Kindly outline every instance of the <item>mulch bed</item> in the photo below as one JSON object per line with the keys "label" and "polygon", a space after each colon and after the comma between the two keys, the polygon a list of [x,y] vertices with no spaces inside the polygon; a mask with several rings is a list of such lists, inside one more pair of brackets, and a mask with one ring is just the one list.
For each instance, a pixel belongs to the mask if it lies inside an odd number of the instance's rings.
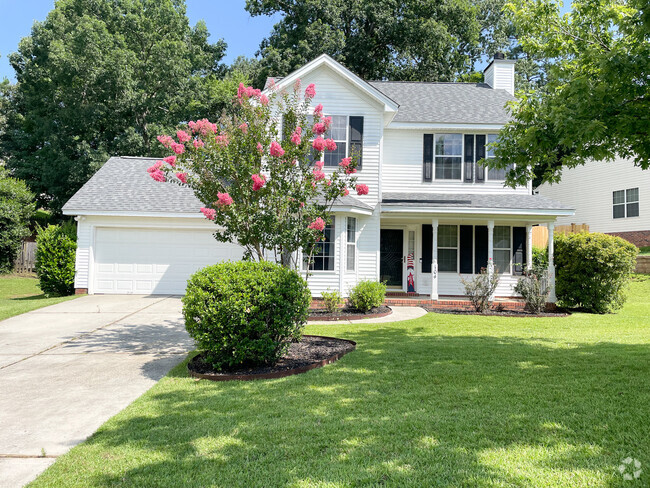
{"label": "mulch bed", "polygon": [[566,317],[572,314],[564,310],[558,309],[557,311],[551,312],[533,313],[526,310],[491,310],[486,313],[480,313],[473,310],[453,309],[444,309],[432,307],[425,307],[426,311],[444,314],[465,315],[490,316],[505,317]]}
{"label": "mulch bed", "polygon": [[324,309],[313,309],[309,311],[308,321],[326,321],[349,320],[354,320],[383,317],[392,314],[392,310],[389,306],[382,306],[374,308],[367,312],[356,309],[348,308],[341,308],[337,314],[332,314],[328,311]]}
{"label": "mulch bed", "polygon": [[332,363],[356,348],[356,342],[348,340],[322,336],[304,335],[299,343],[292,343],[287,353],[279,362],[272,366],[265,366],[218,372],[214,371],[211,366],[205,362],[201,353],[194,357],[188,364],[189,374],[193,377],[218,381],[268,379],[284,377],[305,372]]}

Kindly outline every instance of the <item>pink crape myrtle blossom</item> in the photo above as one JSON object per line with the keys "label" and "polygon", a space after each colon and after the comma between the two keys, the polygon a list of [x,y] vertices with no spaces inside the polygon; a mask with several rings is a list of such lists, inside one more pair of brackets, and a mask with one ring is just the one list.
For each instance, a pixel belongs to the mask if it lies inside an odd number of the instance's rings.
{"label": "pink crape myrtle blossom", "polygon": [[189,141],[191,140],[191,136],[186,132],[182,130],[178,130],[176,134],[178,139],[180,143],[184,143]]}
{"label": "pink crape myrtle blossom", "polygon": [[332,185],[332,180],[326,180],[326,182],[325,182],[328,187]]}
{"label": "pink crape myrtle blossom", "polygon": [[350,167],[352,166],[347,166],[345,169],[345,174],[349,175],[354,174],[357,172],[356,168]]}
{"label": "pink crape myrtle blossom", "polygon": [[176,143],[172,143],[171,148],[173,151],[174,152],[179,155],[184,153],[185,152],[185,148],[184,144]]}
{"label": "pink crape myrtle blossom", "polygon": [[302,128],[301,127],[297,127],[295,131],[292,133],[291,138],[291,142],[297,146],[300,145],[302,140],[301,137]]}
{"label": "pink crape myrtle blossom", "polygon": [[251,178],[253,181],[253,191],[257,191],[264,187],[264,186],[266,182],[266,177],[263,175],[253,174]]}
{"label": "pink crape myrtle blossom", "polygon": [[198,149],[199,148],[204,147],[205,143],[200,139],[195,139],[193,142],[194,147]]}
{"label": "pink crape myrtle blossom", "polygon": [[263,106],[267,106],[269,102],[269,101],[268,97],[264,94],[263,93],[260,97],[260,102]]}
{"label": "pink crape myrtle blossom", "polygon": [[229,142],[229,139],[227,134],[221,134],[223,135],[219,135],[215,136],[215,141],[218,145],[223,146],[228,146]]}
{"label": "pink crape myrtle blossom", "polygon": [[214,220],[216,216],[216,210],[209,208],[202,207],[200,210],[203,214],[208,220]]}
{"label": "pink crape myrtle blossom", "polygon": [[257,145],[257,151],[261,154],[265,153],[264,152],[264,149],[261,143],[258,142]]}
{"label": "pink crape myrtle blossom", "polygon": [[312,141],[312,146],[316,151],[321,152],[323,151],[326,145],[325,141],[322,137],[318,136],[320,137],[315,138],[313,142]]}
{"label": "pink crape myrtle blossom", "polygon": [[247,134],[248,130],[248,124],[246,123],[241,123],[243,124],[239,125],[239,129],[245,134]]}
{"label": "pink crape myrtle blossom", "polygon": [[348,168],[352,161],[352,158],[350,157],[345,157],[347,158],[343,158],[339,164],[342,168]]}
{"label": "pink crape myrtle blossom", "polygon": [[308,85],[305,91],[305,97],[310,99],[315,97],[316,94],[315,85],[312,83]]}
{"label": "pink crape myrtle blossom", "polygon": [[187,173],[183,172],[178,172],[177,171],[176,176],[182,183],[186,184],[187,182]]}
{"label": "pink crape myrtle blossom", "polygon": [[300,78],[298,78],[294,83],[294,90],[297,94],[300,90],[302,85],[302,82]]}
{"label": "pink crape myrtle blossom", "polygon": [[234,202],[231,196],[227,193],[223,193],[219,192],[220,193],[217,193],[218,200],[216,204],[221,207],[225,207],[230,205]]}
{"label": "pink crape myrtle blossom", "polygon": [[320,122],[318,122],[313,125],[312,130],[316,135],[320,135],[324,134],[327,130],[324,123]]}
{"label": "pink crape myrtle blossom", "polygon": [[320,117],[322,114],[323,108],[322,104],[318,104],[315,108],[313,114],[315,116]]}
{"label": "pink crape myrtle blossom", "polygon": [[332,121],[332,117],[330,116],[326,117],[322,117],[321,119],[321,121],[325,126],[328,130],[331,125]]}
{"label": "pink crape myrtle blossom", "polygon": [[270,143],[270,152],[271,156],[278,157],[279,157],[283,156],[285,152],[284,150],[278,142],[274,141]]}
{"label": "pink crape myrtle blossom", "polygon": [[314,167],[319,170],[323,170],[322,169],[324,165],[324,162],[322,161],[315,161],[314,163]]}
{"label": "pink crape myrtle blossom", "polygon": [[197,121],[189,121],[188,125],[192,132],[196,134],[197,133],[205,137],[206,136],[211,133],[217,133],[217,128],[216,124],[212,123],[207,119],[202,119]]}
{"label": "pink crape myrtle blossom", "polygon": [[342,196],[348,196],[349,194],[349,189],[346,187],[345,187],[342,192]]}
{"label": "pink crape myrtle blossom", "polygon": [[150,176],[156,181],[161,182],[165,182],[166,178],[164,172],[161,170],[157,170],[152,172],[151,171]]}
{"label": "pink crape myrtle blossom", "polygon": [[325,223],[323,219],[319,217],[309,224],[308,228],[314,230],[319,231],[323,231],[325,227]]}
{"label": "pink crape myrtle blossom", "polygon": [[367,195],[369,192],[369,188],[367,185],[363,184],[357,184],[356,186],[356,190],[358,195]]}
{"label": "pink crape myrtle blossom", "polygon": [[332,151],[336,150],[337,146],[334,140],[330,138],[325,140],[325,145],[327,149],[327,150]]}
{"label": "pink crape myrtle blossom", "polygon": [[163,166],[163,161],[156,161],[152,166],[147,169],[147,172],[150,173],[161,170],[161,169]]}
{"label": "pink crape myrtle blossom", "polygon": [[169,149],[174,142],[175,142],[171,136],[165,135],[158,135],[157,139],[163,146]]}
{"label": "pink crape myrtle blossom", "polygon": [[168,164],[172,167],[175,167],[176,163],[177,157],[172,155],[173,156],[168,156],[163,159],[164,162]]}
{"label": "pink crape myrtle blossom", "polygon": [[323,180],[325,177],[326,176],[324,172],[320,170],[316,169],[313,170],[314,179],[317,181]]}

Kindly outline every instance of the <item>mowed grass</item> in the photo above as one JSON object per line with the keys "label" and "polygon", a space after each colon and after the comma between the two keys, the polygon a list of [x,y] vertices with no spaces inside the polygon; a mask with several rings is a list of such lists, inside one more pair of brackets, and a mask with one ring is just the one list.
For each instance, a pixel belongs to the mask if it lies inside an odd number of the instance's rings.
{"label": "mowed grass", "polygon": [[[417,487],[577,487],[650,486],[650,279],[634,281],[626,309],[615,315],[576,314],[565,318],[507,318],[430,314],[416,321],[388,324],[308,326],[307,332],[357,340],[359,348],[334,364],[304,374],[277,380],[219,383],[189,379],[182,364],[137,401],[102,426],[94,436],[59,459],[31,487],[345,487],[374,486]],[[637,481],[626,481],[616,468],[629,456],[642,462],[644,471]]]}
{"label": "mowed grass", "polygon": [[20,275],[11,274],[7,275],[0,275],[0,320],[24,313],[29,311],[75,298],[75,296],[59,297],[55,297],[47,298],[43,293],[39,287],[39,281],[35,276],[29,275]]}

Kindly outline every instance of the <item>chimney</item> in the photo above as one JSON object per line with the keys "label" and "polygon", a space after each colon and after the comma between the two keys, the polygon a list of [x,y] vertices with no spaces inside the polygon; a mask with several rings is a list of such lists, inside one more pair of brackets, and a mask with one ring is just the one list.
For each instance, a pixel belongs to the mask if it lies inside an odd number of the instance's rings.
{"label": "chimney", "polygon": [[484,82],[494,89],[504,89],[510,94],[514,96],[515,62],[515,60],[507,60],[502,52],[496,52],[493,59],[485,69],[484,72]]}

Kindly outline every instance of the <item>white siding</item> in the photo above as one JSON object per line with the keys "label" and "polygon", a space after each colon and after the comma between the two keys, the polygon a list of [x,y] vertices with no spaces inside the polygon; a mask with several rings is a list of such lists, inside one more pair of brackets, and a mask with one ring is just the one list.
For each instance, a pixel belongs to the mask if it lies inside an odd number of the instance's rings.
{"label": "white siding", "polygon": [[[420,192],[443,193],[511,193],[530,194],[530,189],[526,187],[511,188],[505,187],[503,182],[496,182],[466,183],[462,181],[435,180],[431,182],[423,182],[423,135],[433,131],[393,129],[384,129],[384,154],[382,168],[382,192]],[[458,132],[450,130],[441,132]]]}
{"label": "white siding", "polygon": [[[581,166],[563,171],[560,183],[542,185],[539,189],[540,194],[575,208],[577,212],[572,217],[558,217],[557,224],[564,225],[572,223],[589,225],[590,231],[601,232],[618,232],[650,230],[650,170],[644,170],[634,166],[632,160],[618,159],[612,162],[593,161]],[[613,191],[639,187],[639,198],[640,208],[639,217],[613,219]]]}
{"label": "white siding", "polygon": [[494,60],[485,72],[484,77],[485,83],[487,84],[495,89],[504,89],[514,96],[515,67],[514,62],[507,60],[502,61],[500,60]]}

